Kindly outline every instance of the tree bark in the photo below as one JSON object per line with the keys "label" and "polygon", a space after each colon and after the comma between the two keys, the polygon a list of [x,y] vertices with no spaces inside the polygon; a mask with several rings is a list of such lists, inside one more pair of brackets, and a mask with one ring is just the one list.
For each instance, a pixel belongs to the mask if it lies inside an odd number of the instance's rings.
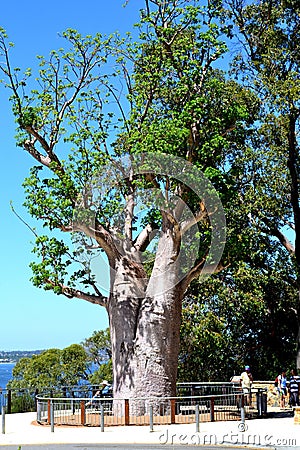
{"label": "tree bark", "polygon": [[182,295],[177,282],[177,263],[173,256],[175,244],[170,233],[165,233],[159,244],[154,267],[149,281],[137,277],[139,271],[135,271],[135,278],[125,258],[119,261],[115,268],[108,305],[113,358],[114,398],[135,398],[166,397],[175,396],[180,334]]}
{"label": "tree bark", "polygon": [[[298,308],[297,313],[297,315],[298,331],[296,343],[296,367],[298,371],[299,374],[300,370],[300,312]],[[300,287],[298,291],[298,296],[299,304],[300,306]]]}

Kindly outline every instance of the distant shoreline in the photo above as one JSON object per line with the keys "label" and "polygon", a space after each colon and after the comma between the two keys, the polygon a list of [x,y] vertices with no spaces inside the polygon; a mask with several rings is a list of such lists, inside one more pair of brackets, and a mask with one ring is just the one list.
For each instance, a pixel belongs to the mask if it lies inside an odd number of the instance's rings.
{"label": "distant shoreline", "polygon": [[0,349],[0,364],[7,364],[11,363],[12,364],[16,364],[20,359],[25,358],[30,358],[35,355],[37,355],[43,352],[45,350],[22,350],[2,351]]}

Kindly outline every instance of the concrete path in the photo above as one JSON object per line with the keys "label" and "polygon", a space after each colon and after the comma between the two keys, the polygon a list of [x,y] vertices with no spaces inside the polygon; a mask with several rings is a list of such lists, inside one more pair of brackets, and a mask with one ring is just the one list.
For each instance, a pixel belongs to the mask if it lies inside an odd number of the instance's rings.
{"label": "concrete path", "polygon": [[9,414],[5,415],[5,434],[0,434],[0,449],[9,448],[18,450],[20,446],[28,444],[40,446],[45,448],[44,444],[122,444],[140,444],[140,448],[144,449],[143,444],[154,444],[162,447],[172,445],[184,448],[201,445],[207,448],[211,445],[257,448],[278,449],[287,449],[300,450],[300,424],[294,424],[294,418],[287,413],[277,414],[273,413],[273,417],[258,419],[246,420],[245,424],[236,421],[200,423],[200,431],[196,433],[196,424],[166,425],[155,425],[153,433],[148,426],[132,426],[106,427],[102,433],[99,427],[85,427],[55,426],[53,433],[50,426],[36,424],[36,413]]}

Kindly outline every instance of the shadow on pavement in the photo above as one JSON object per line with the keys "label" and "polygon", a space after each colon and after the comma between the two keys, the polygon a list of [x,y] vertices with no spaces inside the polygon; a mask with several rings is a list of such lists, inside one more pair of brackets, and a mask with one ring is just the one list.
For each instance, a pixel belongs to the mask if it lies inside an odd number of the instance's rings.
{"label": "shadow on pavement", "polygon": [[275,411],[269,412],[267,414],[267,418],[284,418],[293,417],[294,415],[294,411],[292,410],[283,410],[279,411]]}

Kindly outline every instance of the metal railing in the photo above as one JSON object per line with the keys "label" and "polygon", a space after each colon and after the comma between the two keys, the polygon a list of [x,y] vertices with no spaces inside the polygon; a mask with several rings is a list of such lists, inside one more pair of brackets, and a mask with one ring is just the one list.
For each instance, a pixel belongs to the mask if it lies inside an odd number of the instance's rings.
{"label": "metal railing", "polygon": [[247,397],[241,392],[220,395],[158,398],[120,399],[99,398],[91,400],[91,398],[62,398],[37,396],[37,421],[42,424],[55,425],[68,425],[97,426],[101,427],[115,425],[146,425],[186,423],[193,423],[214,421],[243,420],[249,417],[263,417],[267,412],[266,392],[261,389],[252,392],[252,405],[247,405]]}
{"label": "metal railing", "polygon": [[[85,385],[83,386],[67,386],[58,388],[54,387],[46,389],[40,392],[36,389],[6,389],[0,390],[0,414],[1,412],[1,407],[5,405],[7,413],[37,411],[36,397],[39,393],[42,397],[67,399],[67,401],[85,399],[92,397],[98,389],[98,386]],[[238,385],[228,382],[204,382],[190,383],[177,383],[177,393],[176,398],[183,402],[190,397],[208,397],[229,396],[241,393]],[[254,388],[252,391],[254,398],[259,390]],[[188,412],[187,405],[183,405]],[[184,415],[184,407],[182,411]]]}
{"label": "metal railing", "polygon": [[7,408],[6,409],[7,413],[14,413],[23,412],[36,411],[36,396],[38,393],[38,389],[27,389],[4,389],[0,390],[0,413],[3,407]]}
{"label": "metal railing", "polygon": [[67,398],[85,398],[94,395],[95,391],[99,389],[99,385],[85,385],[81,386],[50,387],[39,392],[37,388],[7,389],[0,389],[0,415],[1,413],[1,407],[5,406],[8,414],[13,413],[36,411],[36,397],[39,393],[44,396]]}
{"label": "metal railing", "polygon": [[190,396],[197,395],[195,396],[212,395],[222,395],[235,393],[237,388],[239,388],[239,384],[234,383],[230,382],[182,382],[177,384],[177,396]]}

